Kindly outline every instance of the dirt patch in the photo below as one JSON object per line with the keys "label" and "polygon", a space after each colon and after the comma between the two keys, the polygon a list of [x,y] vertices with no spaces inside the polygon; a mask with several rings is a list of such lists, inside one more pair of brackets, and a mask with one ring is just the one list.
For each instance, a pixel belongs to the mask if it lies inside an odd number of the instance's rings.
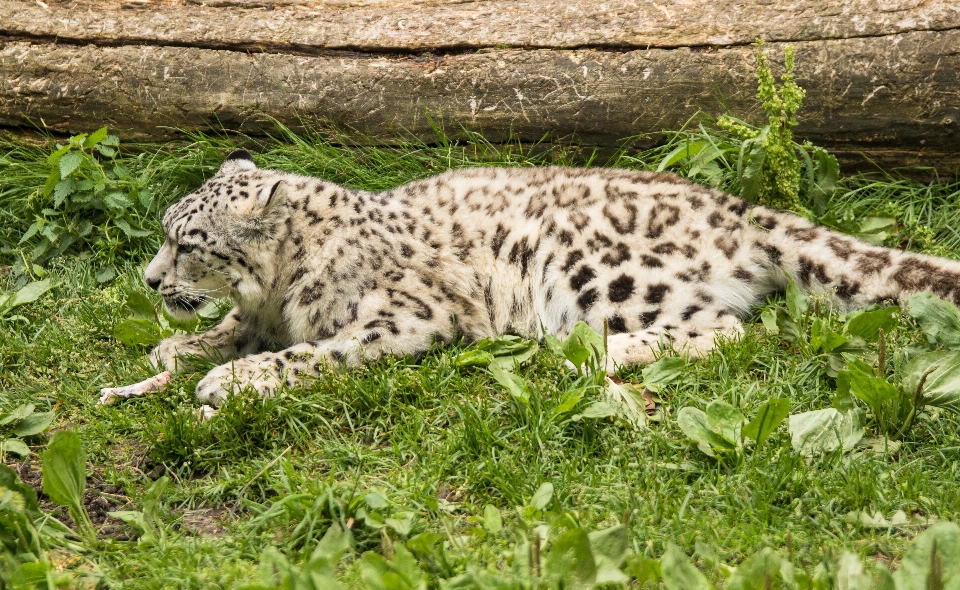
{"label": "dirt patch", "polygon": [[185,528],[194,535],[201,536],[218,538],[223,536],[226,531],[223,521],[227,513],[226,509],[220,508],[205,508],[193,510],[184,511],[182,515],[182,521]]}

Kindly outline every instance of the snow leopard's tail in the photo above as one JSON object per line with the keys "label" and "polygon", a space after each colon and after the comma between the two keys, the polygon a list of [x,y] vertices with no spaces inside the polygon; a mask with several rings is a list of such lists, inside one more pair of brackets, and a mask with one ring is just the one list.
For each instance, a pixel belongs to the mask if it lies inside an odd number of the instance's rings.
{"label": "snow leopard's tail", "polygon": [[960,306],[960,262],[952,260],[876,246],[811,223],[794,215],[757,206],[752,213],[752,223],[760,232],[755,260],[767,269],[770,291],[785,287],[787,274],[803,289],[815,293],[829,293],[843,309],[853,309],[888,300],[901,301],[913,294],[927,290]]}

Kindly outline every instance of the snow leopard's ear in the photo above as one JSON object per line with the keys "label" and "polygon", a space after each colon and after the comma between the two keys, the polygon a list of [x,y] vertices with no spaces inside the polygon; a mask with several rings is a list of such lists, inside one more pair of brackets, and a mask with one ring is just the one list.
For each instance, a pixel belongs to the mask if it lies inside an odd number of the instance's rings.
{"label": "snow leopard's ear", "polygon": [[241,217],[234,222],[233,229],[237,238],[242,241],[260,242],[272,236],[276,227],[284,221],[289,214],[286,207],[287,188],[285,182],[281,180],[265,186],[256,194],[256,199],[245,213],[241,213]]}
{"label": "snow leopard's ear", "polygon": [[276,211],[283,207],[286,201],[286,195],[287,191],[286,184],[282,179],[261,189],[257,195],[255,211],[261,216],[269,214],[272,211]]}
{"label": "snow leopard's ear", "polygon": [[256,170],[256,165],[250,152],[244,149],[239,149],[232,152],[224,161],[219,169],[218,174],[227,174],[242,171],[247,171]]}

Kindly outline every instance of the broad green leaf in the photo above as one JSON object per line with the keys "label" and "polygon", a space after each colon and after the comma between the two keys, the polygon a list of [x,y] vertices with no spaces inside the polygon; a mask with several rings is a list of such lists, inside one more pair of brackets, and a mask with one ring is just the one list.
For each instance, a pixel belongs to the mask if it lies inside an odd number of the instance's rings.
{"label": "broad green leaf", "polygon": [[862,420],[858,412],[850,411],[842,414],[833,407],[789,416],[788,428],[793,448],[802,455],[811,456],[831,452],[838,449],[849,450],[853,448],[863,435]]}
{"label": "broad green leaf", "polygon": [[0,415],[0,426],[17,422],[30,415],[35,410],[35,405],[31,403],[25,403],[20,405],[11,412],[7,414]]}
{"label": "broad green leaf", "polygon": [[792,280],[788,285],[786,291],[786,303],[788,312],[794,320],[799,320],[804,317],[809,307],[809,299]]}
{"label": "broad green leaf", "polygon": [[659,386],[665,385],[674,381],[684,374],[687,364],[684,358],[678,357],[664,357],[642,368],[643,387],[654,392],[659,392]]}
{"label": "broad green leaf", "polygon": [[146,528],[145,536],[140,539],[148,542],[156,540],[161,543],[165,536],[165,527],[160,521],[160,501],[167,487],[170,485],[171,481],[168,476],[163,476],[154,482],[149,488],[143,498],[142,505],[143,518]]}
{"label": "broad green leaf", "polygon": [[663,582],[667,590],[713,590],[705,576],[694,567],[681,549],[672,543],[668,543],[665,551],[660,561],[660,565]]}
{"label": "broad green leaf", "polygon": [[[168,313],[165,307],[161,306],[161,316],[167,323],[172,328],[189,332],[194,331],[200,322],[200,318],[204,317],[208,319],[216,319],[216,305],[205,305],[195,314],[191,317],[185,320],[175,318]],[[208,314],[211,309],[215,312],[212,316]]]}
{"label": "broad green leaf", "polygon": [[960,414],[960,352],[948,351],[940,351],[920,355],[910,360],[904,368],[903,385],[905,394],[912,397],[925,373],[932,368],[934,369],[927,377],[923,384],[923,404],[945,409]]}
{"label": "broad green leaf", "polygon": [[708,141],[694,141],[690,142],[685,142],[667,154],[660,162],[657,168],[657,172],[662,172],[667,168],[685,159],[693,156],[697,154],[706,147],[710,145]]}
{"label": "broad green leaf", "polygon": [[33,302],[40,298],[43,294],[50,290],[52,285],[49,278],[29,283],[15,293],[12,299],[8,304],[8,308],[13,308],[25,304]]}
{"label": "broad green leaf", "polygon": [[788,399],[784,398],[773,398],[766,401],[758,410],[754,419],[744,426],[742,431],[743,435],[755,441],[758,446],[763,444],[765,440],[769,437],[789,414],[790,403]]}
{"label": "broad green leaf", "polygon": [[631,552],[629,530],[623,525],[619,524],[609,528],[589,533],[589,538],[591,550],[596,566],[596,584],[625,584],[629,581],[627,577],[620,568]]}
{"label": "broad green leaf", "polygon": [[143,513],[140,511],[115,511],[107,513],[108,515],[121,521],[135,529],[135,530],[139,535],[143,535],[147,531],[147,526],[144,521]]}
{"label": "broad green leaf", "polygon": [[780,332],[777,320],[777,314],[775,310],[770,308],[766,308],[761,313],[761,320],[764,327],[767,332],[772,334],[776,334]]}
{"label": "broad green leaf", "polygon": [[102,127],[92,133],[84,140],[83,145],[86,148],[90,148],[98,144],[106,139],[108,135],[108,131],[107,127]]}
{"label": "broad green leaf", "polygon": [[100,283],[104,283],[109,281],[113,279],[116,275],[116,269],[112,265],[108,265],[98,270],[95,276],[96,280]]}
{"label": "broad green leaf", "polygon": [[792,565],[786,560],[781,557],[772,549],[768,547],[756,552],[739,565],[725,586],[723,590],[765,590],[769,588],[783,588],[783,582],[788,580],[792,581],[793,575]]}
{"label": "broad green leaf", "polygon": [[816,318],[812,324],[810,344],[813,350],[828,353],[847,343],[847,338],[835,332],[820,318]]}
{"label": "broad green leaf", "polygon": [[656,584],[662,577],[660,562],[656,560],[645,557],[642,555],[636,554],[628,558],[626,569],[635,579],[638,586],[646,588],[652,584]]}
{"label": "broad green leaf", "polygon": [[31,414],[15,424],[13,431],[14,435],[21,437],[33,436],[42,432],[49,427],[54,418],[54,412],[43,412]]}
{"label": "broad green leaf", "polygon": [[513,373],[507,371],[492,363],[488,370],[498,383],[504,387],[512,397],[525,405],[529,405],[530,401],[530,393],[526,383],[523,379]]}
{"label": "broad green leaf", "polygon": [[7,439],[0,439],[0,460],[2,460],[5,453],[13,453],[21,457],[26,457],[30,455],[29,447],[21,440],[14,438]]}
{"label": "broad green leaf", "polygon": [[864,241],[877,246],[882,246],[885,240],[896,230],[897,219],[888,217],[867,217],[859,220],[857,229],[852,235]]}
{"label": "broad green leaf", "polygon": [[380,510],[389,507],[389,501],[379,492],[374,490],[365,495],[363,499],[368,507],[374,510]]}
{"label": "broad green leaf", "polygon": [[547,350],[552,353],[559,356],[564,356],[563,347],[564,342],[552,334],[546,334],[543,338],[543,342],[545,345]]}
{"label": "broad green leaf", "polygon": [[951,350],[960,350],[960,310],[954,305],[941,299],[929,291],[911,296],[906,302],[907,313],[916,320],[925,333],[929,342]]}
{"label": "broad green leaf", "polygon": [[[897,590],[928,590],[934,588],[946,590],[960,590],[960,526],[951,522],[940,522],[932,526],[916,537],[906,552],[897,571],[893,575]],[[935,562],[938,566],[942,579],[931,579],[931,566]],[[937,551],[934,555],[934,545]]]}
{"label": "broad green leaf", "polygon": [[581,528],[575,528],[562,533],[552,544],[546,557],[544,571],[545,577],[553,581],[553,585],[563,588],[578,589],[586,589],[592,587],[596,580],[597,569],[587,533]]}
{"label": "broad green leaf", "polygon": [[410,533],[414,520],[414,514],[411,512],[398,512],[389,517],[384,518],[384,523],[395,531],[400,535],[406,537]]}
{"label": "broad green leaf", "polygon": [[[837,159],[822,148],[811,146],[804,146],[799,151],[805,162],[806,169],[804,191],[806,195],[814,204],[814,208],[817,215],[821,215],[826,211],[830,199],[836,190],[840,171]],[[812,156],[808,154],[807,150],[812,151]]]}
{"label": "broad green leaf", "polygon": [[129,346],[154,346],[158,344],[162,338],[161,329],[158,325],[150,320],[131,318],[117,324],[114,329],[114,336],[123,344]]}
{"label": "broad green leaf", "polygon": [[617,416],[617,410],[609,403],[602,401],[598,401],[592,403],[585,408],[583,412],[573,417],[575,419],[580,419],[584,418],[593,419],[599,419]]}
{"label": "broad green leaf", "polygon": [[723,437],[731,446],[738,446],[740,439],[741,429],[745,418],[741,412],[729,404],[720,400],[714,400],[708,404],[706,411],[707,419],[711,430],[715,433]]}
{"label": "broad green leaf", "polygon": [[334,564],[340,560],[340,556],[350,550],[352,536],[349,531],[345,531],[336,523],[332,523],[310,555],[310,559],[317,559],[322,558],[330,560]]}
{"label": "broad green leaf", "polygon": [[621,416],[631,425],[635,428],[643,428],[647,424],[646,402],[640,390],[628,383],[617,383],[610,378],[605,377],[604,394],[611,400]]}
{"label": "broad green leaf", "polygon": [[[141,228],[132,226],[129,222],[122,218],[114,218],[114,224],[122,230],[127,237],[145,237],[150,235],[154,232]],[[123,208],[129,205],[119,205],[118,208]]]}
{"label": "broad green leaf", "polygon": [[502,517],[500,511],[494,506],[487,504],[484,509],[483,522],[483,526],[490,534],[497,534],[502,528]]}
{"label": "broad green leaf", "polygon": [[46,449],[42,454],[42,485],[44,493],[57,505],[81,511],[83,507],[83,497],[86,481],[85,471],[86,465],[86,455],[82,448],[79,438],[73,431],[60,430],[54,433]]}
{"label": "broad green leaf", "polygon": [[364,587],[373,590],[391,590],[384,583],[383,578],[389,571],[389,567],[385,559],[381,555],[368,551],[363,554],[359,561],[360,572]]}
{"label": "broad green leaf", "polygon": [[899,306],[890,306],[883,309],[865,312],[855,315],[846,322],[844,330],[849,334],[857,336],[868,342],[877,342],[881,328],[888,335],[899,323],[901,312]]}
{"label": "broad green leaf", "polygon": [[[475,344],[475,349],[459,355],[461,357],[470,352],[474,352],[489,355],[491,362],[506,370],[512,370],[516,364],[522,365],[535,356],[539,349],[539,345],[535,340],[527,339],[512,335],[505,335],[494,339],[486,338],[479,341]],[[478,356],[477,360],[483,357]]]}
{"label": "broad green leaf", "polygon": [[580,321],[575,326],[572,332],[565,341],[563,345],[563,352],[566,358],[575,366],[579,368],[592,356],[604,354],[603,337],[584,322]]}
{"label": "broad green leaf", "polygon": [[65,199],[69,194],[73,193],[76,187],[74,180],[69,177],[58,182],[53,190],[54,200],[53,207],[60,207]]}
{"label": "broad green leaf", "polygon": [[156,320],[157,316],[155,309],[151,300],[141,293],[136,291],[131,291],[128,295],[125,304],[126,309],[135,317],[143,319],[151,319]]}
{"label": "broad green leaf", "polygon": [[69,145],[63,145],[57,144],[57,149],[53,152],[47,157],[47,164],[51,166],[57,166],[60,158],[70,149]]}
{"label": "broad green leaf", "polygon": [[[12,503],[16,503],[16,511],[32,515],[36,514],[39,510],[39,506],[36,491],[30,486],[21,481],[16,471],[4,463],[0,462],[0,496],[7,492],[11,496],[6,502],[7,509],[13,508]],[[0,511],[4,506],[3,502],[0,502]],[[0,454],[0,461],[4,458]]]}
{"label": "broad green leaf", "polygon": [[864,570],[864,566],[857,555],[848,551],[843,551],[840,556],[837,563],[836,576],[838,583],[838,587],[847,590],[875,590],[872,577]]}
{"label": "broad green leaf", "polygon": [[684,407],[678,412],[677,423],[681,430],[691,439],[698,444],[698,448],[707,455],[712,457],[716,456],[713,449],[731,449],[735,447],[712,429],[706,413],[696,408],[690,407]]}
{"label": "broad green leaf", "polygon": [[447,537],[441,534],[425,531],[414,536],[407,541],[406,546],[416,555],[421,556],[430,556],[441,560],[445,558],[445,552],[443,544]]}
{"label": "broad green leaf", "polygon": [[494,359],[493,355],[486,351],[475,349],[471,349],[462,352],[455,357],[452,362],[454,366],[459,367],[477,366],[484,367],[488,366]]}
{"label": "broad green leaf", "polygon": [[494,338],[485,338],[476,342],[475,347],[481,350],[485,350],[496,356],[503,355],[508,355],[520,352],[524,352],[532,347],[536,347],[536,342],[532,340],[527,339],[514,335],[509,334]]}
{"label": "broad green leaf", "polygon": [[850,390],[855,396],[865,402],[876,412],[876,409],[895,402],[901,396],[898,388],[888,382],[884,378],[876,377],[871,374],[865,373],[860,370],[851,370],[848,377]]}
{"label": "broad green leaf", "polygon": [[84,156],[81,152],[73,151],[64,154],[59,160],[59,170],[61,178],[66,178],[80,166]]}
{"label": "broad green leaf", "polygon": [[59,169],[52,170],[47,179],[41,192],[43,197],[46,198],[50,196],[54,191],[56,187],[61,180],[60,176]]}
{"label": "broad green leaf", "polygon": [[553,497],[554,489],[553,483],[545,482],[539,487],[530,500],[529,505],[536,509],[540,510],[544,509]]}
{"label": "broad green leaf", "polygon": [[55,572],[54,566],[50,561],[43,561],[29,562],[17,564],[16,570],[10,573],[10,587],[18,589],[51,588],[56,587],[51,584],[51,573]]}
{"label": "broad green leaf", "polygon": [[578,388],[565,391],[561,396],[558,405],[553,408],[552,413],[553,416],[561,419],[565,419],[573,412],[585,395],[585,388]]}
{"label": "broad green leaf", "polygon": [[394,555],[393,559],[390,563],[391,572],[399,577],[404,584],[401,586],[396,586],[393,581],[389,579],[389,574],[386,575],[384,581],[388,587],[395,588],[409,588],[412,590],[426,590],[426,576],[419,566],[416,560],[402,542],[396,542],[394,546]]}
{"label": "broad green leaf", "polygon": [[38,233],[42,226],[42,223],[39,219],[29,226],[27,230],[24,234],[19,240],[18,244],[22,244],[26,242],[31,238]]}
{"label": "broad green leaf", "polygon": [[[756,202],[760,189],[762,177],[761,172],[766,156],[766,150],[762,145],[762,136],[747,140],[742,143],[738,161],[738,174],[741,185],[740,197],[751,202]],[[768,129],[766,126],[761,133],[765,135]]]}

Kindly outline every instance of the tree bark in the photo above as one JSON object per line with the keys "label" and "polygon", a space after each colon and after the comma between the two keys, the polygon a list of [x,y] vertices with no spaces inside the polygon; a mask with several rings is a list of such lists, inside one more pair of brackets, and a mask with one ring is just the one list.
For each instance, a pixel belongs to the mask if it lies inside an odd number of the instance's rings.
{"label": "tree bark", "polygon": [[787,42],[796,46],[797,80],[808,91],[795,135],[834,150],[849,164],[863,154],[885,167],[927,165],[952,173],[960,164],[960,6],[951,1],[744,0],[736,5],[703,0],[632,4],[551,0],[489,0],[469,3],[366,0],[354,3],[295,3],[224,0],[203,6],[167,1],[52,3],[0,0],[0,125],[16,126],[28,119],[56,132],[75,133],[107,125],[128,139],[164,139],[178,136],[178,129],[224,128],[258,135],[274,129],[273,119],[289,126],[332,124],[366,133],[372,141],[388,143],[413,136],[432,141],[438,124],[452,137],[466,130],[482,131],[490,141],[575,137],[584,145],[611,146],[629,136],[680,128],[699,108],[716,115],[726,112],[761,122],[750,43],[758,36],[768,40],[772,60],[777,63]]}

